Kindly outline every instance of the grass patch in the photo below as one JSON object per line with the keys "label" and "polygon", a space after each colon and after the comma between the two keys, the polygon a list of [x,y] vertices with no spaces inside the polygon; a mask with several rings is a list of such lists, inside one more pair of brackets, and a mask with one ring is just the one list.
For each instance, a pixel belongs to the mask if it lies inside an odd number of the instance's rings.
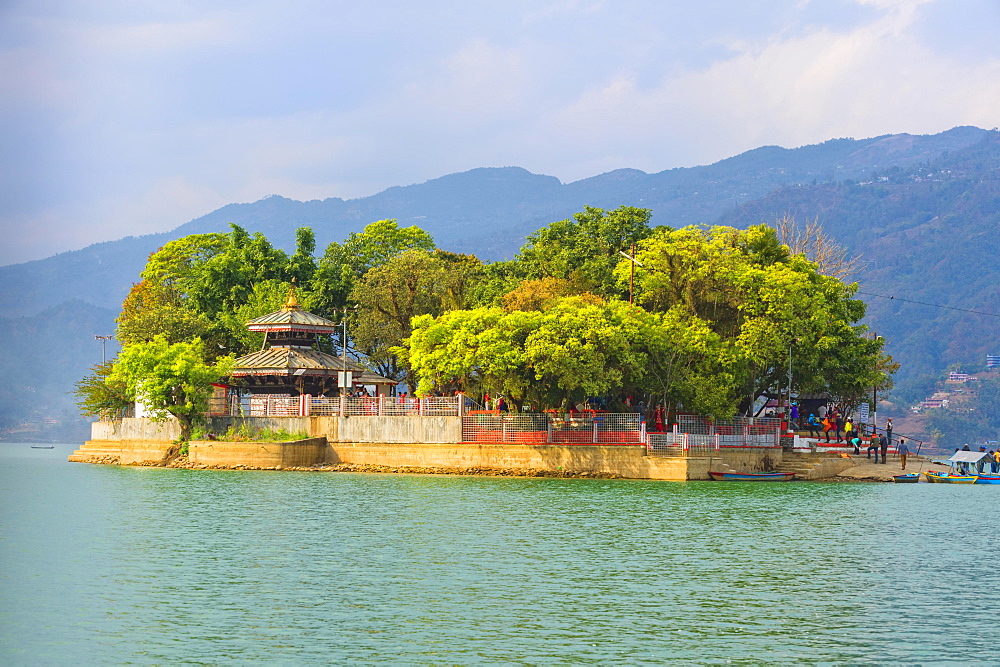
{"label": "grass patch", "polygon": [[210,432],[204,429],[195,429],[192,434],[192,439],[199,440],[215,440],[235,442],[281,442],[308,439],[310,437],[306,431],[288,431],[284,429],[255,428],[245,425],[237,427],[231,427],[223,433]]}

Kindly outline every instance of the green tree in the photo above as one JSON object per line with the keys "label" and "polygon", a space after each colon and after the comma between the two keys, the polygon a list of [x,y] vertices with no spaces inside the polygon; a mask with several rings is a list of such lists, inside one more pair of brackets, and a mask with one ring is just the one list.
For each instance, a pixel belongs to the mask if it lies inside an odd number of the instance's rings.
{"label": "green tree", "polygon": [[620,252],[629,252],[632,246],[652,234],[649,224],[651,210],[625,206],[609,211],[587,205],[584,211],[576,214],[570,219],[554,222],[529,236],[514,263],[522,278],[534,279],[557,278],[572,282],[580,293],[588,291],[606,297],[618,297],[626,295],[614,279],[614,270],[621,258]]}
{"label": "green tree", "polygon": [[560,299],[544,310],[506,312],[499,307],[447,312],[436,318],[427,315],[413,319],[413,332],[400,354],[407,357],[420,381],[418,392],[460,389],[471,393],[502,392],[516,405],[527,403],[537,408],[563,407],[588,397],[633,392],[651,393],[672,404],[711,414],[731,415],[735,398],[731,374],[726,373],[717,336],[701,323],[688,321],[677,313],[653,314],[621,301],[597,302],[579,296]]}
{"label": "green tree", "polygon": [[124,395],[130,400],[143,402],[154,421],[161,421],[173,416],[180,423],[182,440],[189,440],[192,425],[205,414],[212,391],[211,383],[227,376],[231,372],[233,359],[229,356],[217,358],[214,364],[207,363],[203,340],[197,338],[189,342],[169,343],[166,337],[161,335],[146,343],[140,343],[124,347],[106,380],[108,385],[122,387]]}
{"label": "green tree", "polygon": [[150,341],[158,335],[165,335],[169,342],[177,342],[203,336],[210,330],[211,324],[205,316],[188,308],[180,292],[173,282],[157,282],[147,279],[134,285],[123,303],[122,311],[116,321],[118,325],[116,335],[117,339],[124,345]]}
{"label": "green tree", "polygon": [[401,344],[411,331],[411,320],[418,315],[429,314],[436,316],[450,309],[458,309],[466,306],[470,287],[481,271],[481,263],[475,257],[437,251],[409,250],[387,260],[383,265],[369,269],[357,283],[349,298],[360,307],[352,318],[351,337],[356,347],[382,375],[406,382],[410,387],[417,386],[407,363],[392,353],[391,349]]}
{"label": "green tree", "polygon": [[[778,239],[774,230],[762,224],[743,231],[721,227],[708,230],[691,227],[676,230],[661,228],[641,243],[637,255],[643,267],[636,275],[637,303],[657,313],[680,308],[687,316],[707,323],[728,347],[733,373],[741,387],[741,411],[748,411],[759,396],[776,397],[787,391],[788,366],[791,362],[794,387],[800,392],[823,392],[851,406],[863,397],[872,386],[889,387],[893,361],[882,353],[882,341],[868,336],[866,327],[857,324],[865,315],[865,303],[852,298],[857,288],[820,273],[815,263],[790,252]],[[630,263],[624,259],[615,270],[621,285],[627,280]]]}
{"label": "green tree", "polygon": [[96,417],[102,420],[114,419],[133,403],[128,396],[123,383],[109,380],[115,363],[110,361],[93,366],[91,374],[83,378],[76,383],[74,393],[77,398],[76,403],[82,415]]}

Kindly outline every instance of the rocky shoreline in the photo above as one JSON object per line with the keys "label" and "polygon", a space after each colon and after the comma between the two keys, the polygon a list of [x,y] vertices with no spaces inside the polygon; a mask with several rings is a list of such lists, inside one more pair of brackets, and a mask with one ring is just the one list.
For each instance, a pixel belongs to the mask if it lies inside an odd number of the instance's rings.
{"label": "rocky shoreline", "polygon": [[[466,468],[454,467],[394,466],[346,463],[327,464],[305,467],[261,467],[246,465],[209,465],[191,462],[187,457],[179,457],[167,462],[145,462],[134,465],[142,467],[162,467],[180,469],[205,470],[236,470],[321,472],[408,474],[464,475],[475,476],[510,477],[583,478],[598,479],[615,479],[621,477],[610,473],[591,471],[574,471],[521,468],[471,467]],[[120,457],[112,455],[92,456],[85,462],[95,464],[120,465]]]}
{"label": "rocky shoreline", "polygon": [[[497,477],[568,478],[616,479],[622,476],[609,473],[593,471],[582,471],[548,470],[527,468],[461,467],[394,466],[346,463],[327,464],[305,467],[260,467],[248,465],[209,465],[191,462],[187,457],[178,457],[168,462],[146,462],[134,465],[149,467],[161,467],[198,470],[266,470],[279,471],[402,474],[486,476]],[[830,478],[809,481],[860,483],[879,483],[892,482],[893,476],[909,472],[920,472],[928,467],[929,461],[921,457],[911,457],[910,464],[906,471],[902,470],[898,461],[891,461],[887,464],[875,464],[870,461],[860,460],[858,464]],[[111,465],[120,465],[119,457],[112,455],[92,456],[87,463]]]}

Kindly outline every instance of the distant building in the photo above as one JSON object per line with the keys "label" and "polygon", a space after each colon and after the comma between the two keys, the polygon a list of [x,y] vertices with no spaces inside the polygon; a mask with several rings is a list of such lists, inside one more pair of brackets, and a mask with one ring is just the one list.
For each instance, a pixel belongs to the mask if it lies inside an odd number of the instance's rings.
{"label": "distant building", "polygon": [[1000,369],[1000,355],[991,355],[987,354],[986,357],[986,367],[989,369]]}
{"label": "distant building", "polygon": [[947,381],[950,382],[954,382],[963,383],[969,380],[969,375],[966,373],[954,372],[950,372]]}

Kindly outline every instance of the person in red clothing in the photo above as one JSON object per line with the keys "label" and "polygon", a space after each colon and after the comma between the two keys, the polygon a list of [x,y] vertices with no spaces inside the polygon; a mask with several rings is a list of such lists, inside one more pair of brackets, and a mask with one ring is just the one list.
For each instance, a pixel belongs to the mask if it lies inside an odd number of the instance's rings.
{"label": "person in red clothing", "polygon": [[665,429],[665,412],[661,404],[657,404],[654,414],[654,427],[657,432],[663,432]]}

